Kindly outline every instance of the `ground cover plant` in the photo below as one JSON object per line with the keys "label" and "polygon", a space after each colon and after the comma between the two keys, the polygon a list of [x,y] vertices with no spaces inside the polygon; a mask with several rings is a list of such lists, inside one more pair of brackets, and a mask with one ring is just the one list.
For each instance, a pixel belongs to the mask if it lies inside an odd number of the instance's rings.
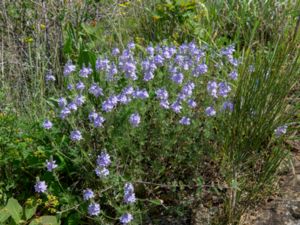
{"label": "ground cover plant", "polygon": [[[202,214],[207,220],[201,224],[239,224],[241,216],[274,192],[278,167],[290,156],[282,141],[298,126],[296,113],[298,102],[286,97],[293,95],[299,76],[299,52],[296,13],[292,10],[296,3],[266,2],[270,6],[259,12],[259,2],[229,1],[202,2],[201,1],[131,1],[123,2],[79,1],[59,3],[63,10],[50,11],[58,3],[50,1],[41,4],[31,1],[2,2],[3,23],[7,25],[2,37],[12,32],[10,24],[29,28],[15,11],[19,11],[26,15],[35,15],[37,30],[16,30],[13,34],[35,37],[25,40],[19,69],[14,71],[4,58],[15,55],[16,46],[11,47],[12,51],[2,53],[2,71],[16,74],[8,81],[2,80],[0,128],[0,171],[1,175],[0,192],[0,223],[7,224],[197,224],[194,219],[194,212],[200,205],[210,212]],[[286,15],[287,20],[279,21],[274,18],[272,9],[279,14]],[[2,38],[2,46],[9,46],[17,40]],[[42,9],[44,14],[35,13],[35,9]],[[271,34],[280,27],[281,33]],[[15,92],[16,87],[20,87],[21,93]],[[23,74],[21,79],[17,76],[19,72]],[[222,18],[218,19],[218,11]]]}

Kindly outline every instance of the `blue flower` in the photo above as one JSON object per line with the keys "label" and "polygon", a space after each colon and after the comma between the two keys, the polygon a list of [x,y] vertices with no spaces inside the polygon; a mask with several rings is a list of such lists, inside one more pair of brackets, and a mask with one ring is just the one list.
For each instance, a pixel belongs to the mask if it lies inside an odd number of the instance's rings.
{"label": "blue flower", "polygon": [[282,125],[284,126],[278,126],[280,127],[276,128],[274,132],[275,132],[275,135],[277,138],[283,135],[284,134],[286,134],[288,126],[286,125]]}
{"label": "blue flower", "polygon": [[139,114],[137,113],[135,113],[131,115],[129,119],[130,124],[134,127],[137,127],[140,123],[141,119]]}
{"label": "blue flower", "polygon": [[203,63],[203,64],[198,65],[193,71],[193,76],[196,77],[201,76],[199,75],[205,74],[208,70],[208,69],[207,65]]}
{"label": "blue flower", "polygon": [[91,216],[98,216],[100,213],[100,205],[97,203],[91,203],[88,207],[88,214]]}
{"label": "blue flower", "polygon": [[43,193],[46,192],[47,188],[47,186],[45,182],[46,181],[39,181],[35,184],[34,189],[35,187],[35,192],[39,193]]}
{"label": "blue flower", "polygon": [[181,84],[183,82],[184,76],[183,74],[179,72],[180,73],[176,73],[172,75],[171,76],[171,80],[177,84]]}
{"label": "blue flower", "polygon": [[94,198],[94,192],[90,189],[89,188],[83,191],[83,199],[86,201],[90,199]]}
{"label": "blue flower", "polygon": [[72,64],[72,61],[70,60],[65,64],[64,69],[64,73],[63,71],[64,76],[68,76],[69,75],[76,70],[76,66]]}
{"label": "blue flower", "polygon": [[120,217],[120,221],[122,224],[126,224],[130,223],[133,219],[133,217],[130,213],[126,213],[124,214]]}
{"label": "blue flower", "polygon": [[136,201],[135,193],[134,192],[134,188],[132,184],[130,183],[126,183],[124,187],[124,202],[128,204],[133,203]]}
{"label": "blue flower", "polygon": [[207,85],[207,90],[210,95],[216,98],[218,97],[217,95],[217,91],[218,85],[216,81],[209,81]]}
{"label": "blue flower", "polygon": [[103,96],[103,92],[102,88],[101,88],[95,83],[93,83],[89,89],[89,93],[95,96],[96,98],[100,96]]}
{"label": "blue flower", "polygon": [[60,113],[60,117],[63,119],[65,119],[71,112],[69,108],[68,107],[64,107],[61,111]]}
{"label": "blue flower", "polygon": [[206,115],[212,117],[210,116],[215,116],[216,114],[216,113],[215,109],[211,106],[209,108],[208,106],[205,110]]}
{"label": "blue flower", "polygon": [[56,168],[57,168],[58,164],[57,166],[56,161],[51,158],[50,160],[46,160],[46,166],[48,171],[51,172]]}
{"label": "blue flower", "polygon": [[179,122],[180,124],[185,125],[190,125],[190,122],[191,124],[190,118],[186,117],[182,117]]}
{"label": "blue flower", "polygon": [[193,99],[189,99],[188,102],[189,107],[191,108],[195,108],[197,105],[197,104]]}
{"label": "blue flower", "polygon": [[82,95],[78,95],[76,96],[74,101],[77,106],[82,106],[83,105],[85,101],[85,97]]}
{"label": "blue flower", "polygon": [[230,73],[229,72],[229,77],[233,80],[237,80],[238,76],[237,70],[236,72],[235,70],[233,71]]}
{"label": "blue flower", "polygon": [[78,141],[82,140],[82,136],[80,131],[78,130],[74,130],[76,131],[72,131],[70,135],[70,137],[72,141]]}
{"label": "blue flower", "polygon": [[161,100],[160,102],[160,106],[165,109],[169,109],[170,108],[168,100]]}
{"label": "blue flower", "polygon": [[87,78],[89,74],[90,75],[92,73],[92,69],[89,67],[85,67],[83,66],[79,73],[79,77],[80,76],[84,78]]}
{"label": "blue flower", "polygon": [[156,90],[155,95],[156,93],[157,98],[161,100],[167,100],[169,95],[168,94],[167,90],[165,88],[161,88],[161,89]]}
{"label": "blue flower", "polygon": [[58,100],[58,104],[60,108],[62,108],[66,106],[67,105],[67,101],[64,97],[60,97]]}
{"label": "blue flower", "polygon": [[225,101],[223,104],[223,109],[226,110],[233,111],[233,107],[234,107],[233,103],[229,101]]}
{"label": "blue flower", "polygon": [[176,101],[171,105],[171,109],[176,113],[180,113],[182,108],[182,107],[179,101],[178,100]]}
{"label": "blue flower", "polygon": [[99,155],[97,157],[97,161],[96,161],[98,166],[101,167],[106,167],[110,165],[111,164],[110,155],[108,153],[104,151],[105,152],[103,152]]}
{"label": "blue flower", "polygon": [[43,123],[43,127],[48,130],[52,128],[53,126],[52,122],[48,120],[45,120]]}
{"label": "blue flower", "polygon": [[96,175],[101,178],[103,178],[109,175],[109,170],[107,168],[103,167],[99,168],[101,167],[97,167],[95,170]]}
{"label": "blue flower", "polygon": [[231,87],[226,83],[224,82],[220,82],[218,85],[219,91],[218,91],[220,96],[225,97],[227,97],[230,91],[231,91]]}
{"label": "blue flower", "polygon": [[79,81],[76,85],[76,89],[78,90],[82,90],[86,87],[85,86],[83,82]]}

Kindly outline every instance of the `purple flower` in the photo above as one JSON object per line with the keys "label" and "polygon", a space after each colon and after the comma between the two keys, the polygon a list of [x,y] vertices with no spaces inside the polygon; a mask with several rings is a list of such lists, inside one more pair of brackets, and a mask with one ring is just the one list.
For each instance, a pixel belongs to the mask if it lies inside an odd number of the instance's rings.
{"label": "purple flower", "polygon": [[275,132],[275,135],[277,138],[283,135],[284,134],[286,134],[288,126],[286,125],[282,125],[284,126],[278,126],[280,127],[276,128],[274,132]]}
{"label": "purple flower", "polygon": [[182,73],[176,73],[171,76],[171,80],[177,84],[181,84],[183,82],[184,76]]}
{"label": "purple flower", "polygon": [[160,102],[160,106],[165,109],[169,109],[170,108],[168,100],[161,100]]}
{"label": "purple flower", "polygon": [[119,55],[120,53],[120,52],[119,48],[114,48],[112,51],[112,55],[115,56]]}
{"label": "purple flower", "polygon": [[237,71],[231,71],[233,72],[229,73],[229,77],[234,80],[237,80],[238,76],[238,75]]}
{"label": "purple flower", "polygon": [[136,201],[135,193],[134,192],[134,188],[132,184],[130,183],[126,183],[124,187],[124,202],[128,204],[133,203]]}
{"label": "purple flower", "polygon": [[180,124],[185,125],[190,125],[190,122],[191,124],[190,118],[186,117],[182,117],[179,122]]}
{"label": "purple flower", "polygon": [[66,106],[67,105],[67,101],[64,97],[60,97],[58,100],[58,104],[60,108],[62,108]]}
{"label": "purple flower", "polygon": [[171,105],[171,109],[176,113],[180,113],[182,108],[182,107],[179,101],[178,100],[176,101]]}
{"label": "purple flower", "polygon": [[52,172],[58,165],[57,166],[56,161],[51,158],[49,161],[47,159],[46,162],[47,171]]}
{"label": "purple flower", "polygon": [[161,88],[161,89],[156,90],[155,95],[156,93],[157,98],[161,100],[167,100],[168,98],[168,93],[166,89],[165,88]]}
{"label": "purple flower", "polygon": [[98,216],[100,213],[100,205],[97,203],[91,203],[88,207],[88,214],[91,216]]}
{"label": "purple flower", "polygon": [[146,89],[142,89],[142,90],[137,89],[133,94],[133,96],[134,98],[145,99],[149,97],[149,95]]}
{"label": "purple flower", "polygon": [[98,166],[101,167],[106,167],[110,165],[111,164],[110,155],[106,152],[102,152],[101,154],[97,156],[97,160],[96,161]]}
{"label": "purple flower", "polygon": [[52,122],[48,120],[45,120],[43,123],[43,127],[48,130],[52,128],[53,126]]}
{"label": "purple flower", "polygon": [[231,45],[227,47],[222,49],[220,53],[222,54],[220,55],[223,55],[227,57],[231,58],[233,53],[235,52],[235,48],[234,45]]}
{"label": "purple flower", "polygon": [[148,46],[146,49],[147,53],[151,56],[155,55],[154,54],[154,48],[152,46]]}
{"label": "purple flower", "polygon": [[99,116],[96,117],[94,121],[94,125],[96,128],[99,127],[103,127],[103,123],[105,122],[105,118],[99,115]]}
{"label": "purple flower", "polygon": [[133,219],[133,217],[130,213],[126,213],[124,214],[120,217],[120,221],[122,224],[126,224],[130,223]]}
{"label": "purple flower", "polygon": [[95,122],[93,121],[99,116],[98,113],[97,113],[94,111],[91,112],[91,114],[90,112],[88,117],[91,122]]}
{"label": "purple flower", "polygon": [[35,191],[35,192],[39,193],[43,193],[46,192],[47,188],[47,186],[45,182],[46,181],[39,181],[34,185]]}
{"label": "purple flower", "polygon": [[76,131],[72,131],[70,135],[70,137],[72,141],[78,141],[82,140],[82,136],[80,131],[78,130],[74,130]]}
{"label": "purple flower", "polygon": [[131,98],[124,94],[119,94],[118,97],[118,101],[122,104],[128,104],[131,100]]}
{"label": "purple flower", "polygon": [[64,73],[63,71],[64,76],[68,76],[69,75],[76,70],[76,66],[72,64],[72,61],[70,60],[65,64],[64,69]]}
{"label": "purple flower", "polygon": [[90,199],[94,198],[94,192],[90,189],[89,188],[83,191],[83,199],[86,201]]}
{"label": "purple flower", "polygon": [[98,177],[103,178],[109,175],[109,170],[107,168],[103,167],[102,168],[98,167],[95,169],[95,172]]}
{"label": "purple flower", "polygon": [[129,119],[130,124],[134,127],[137,127],[140,123],[141,119],[139,114],[137,113],[135,113],[131,115]]}
{"label": "purple flower", "polygon": [[148,71],[144,73],[144,77],[143,80],[145,81],[149,81],[153,79],[154,77],[154,73],[152,71]]}
{"label": "purple flower", "polygon": [[213,81],[209,81],[207,85],[207,90],[210,95],[216,98],[218,97],[217,94],[217,90],[218,86],[217,82]]}
{"label": "purple flower", "polygon": [[71,112],[69,108],[67,107],[65,107],[61,110],[60,115],[61,119],[65,119]]}
{"label": "purple flower", "polygon": [[85,86],[83,82],[79,81],[76,85],[76,89],[78,90],[82,90],[86,87]]}
{"label": "purple flower", "polygon": [[80,76],[84,78],[87,78],[89,74],[90,75],[92,73],[92,69],[89,67],[85,67],[83,66],[79,73],[79,77]]}
{"label": "purple flower", "polygon": [[118,72],[118,70],[115,64],[113,62],[110,68],[107,73],[108,73],[107,75],[107,79],[108,81],[112,81],[114,78],[114,74],[115,76]]}
{"label": "purple flower", "polygon": [[232,102],[228,101],[225,101],[223,104],[223,109],[226,110],[233,111],[233,107],[234,107]]}
{"label": "purple flower", "polygon": [[108,71],[110,68],[110,64],[108,63],[110,63],[108,59],[104,59],[98,58],[96,61],[96,70],[99,71]]}
{"label": "purple flower", "polygon": [[189,82],[185,85],[184,85],[179,95],[179,99],[182,100],[184,100],[192,95],[193,89],[195,88],[195,84],[193,82]]}
{"label": "purple flower", "polygon": [[191,108],[195,108],[197,105],[197,104],[193,99],[189,99],[188,102],[189,107]]}
{"label": "purple flower", "polygon": [[137,80],[139,78],[136,75],[136,64],[134,62],[130,61],[124,61],[126,62],[122,63],[122,69],[124,73],[125,71],[125,75],[128,79],[129,78],[133,80]]}
{"label": "purple flower", "polygon": [[54,75],[53,75],[51,71],[50,71],[46,74],[45,78],[46,82],[53,81],[57,80],[56,79]]}
{"label": "purple flower", "polygon": [[135,43],[133,42],[129,42],[127,46],[128,49],[134,49],[135,47]]}
{"label": "purple flower", "polygon": [[118,102],[118,97],[114,95],[111,96],[106,100],[102,103],[102,110],[106,112],[109,112],[113,110],[117,104]]}
{"label": "purple flower", "polygon": [[229,62],[235,67],[237,67],[239,64],[239,60],[232,57],[228,57]]}
{"label": "purple flower", "polygon": [[207,65],[203,63],[203,64],[198,65],[194,70],[193,72],[193,76],[196,77],[201,76],[199,75],[205,74],[208,70],[208,69]]}
{"label": "purple flower", "polygon": [[68,109],[72,111],[76,111],[78,108],[76,103],[74,102],[70,102],[67,107]]}
{"label": "purple flower", "polygon": [[163,65],[164,59],[161,55],[156,55],[154,58],[154,63],[159,66]]}
{"label": "purple flower", "polygon": [[125,87],[122,92],[122,94],[129,95],[133,94],[134,92],[134,88],[131,86],[127,86],[129,87]]}
{"label": "purple flower", "polygon": [[68,84],[67,86],[67,90],[70,90],[68,91],[73,90],[73,85],[72,84]]}
{"label": "purple flower", "polygon": [[218,86],[219,88],[219,95],[223,97],[227,97],[229,93],[231,90],[231,88],[228,84],[224,82],[220,82]]}
{"label": "purple flower", "polygon": [[83,105],[85,101],[85,97],[81,95],[77,95],[79,96],[76,96],[74,101],[77,106],[82,106]]}
{"label": "purple flower", "polygon": [[205,110],[206,115],[209,116],[215,116],[216,114],[216,113],[215,109],[211,106],[209,108],[208,106]]}
{"label": "purple flower", "polygon": [[96,98],[100,96],[103,96],[103,92],[102,88],[101,88],[95,83],[93,83],[89,89],[89,93],[95,96]]}

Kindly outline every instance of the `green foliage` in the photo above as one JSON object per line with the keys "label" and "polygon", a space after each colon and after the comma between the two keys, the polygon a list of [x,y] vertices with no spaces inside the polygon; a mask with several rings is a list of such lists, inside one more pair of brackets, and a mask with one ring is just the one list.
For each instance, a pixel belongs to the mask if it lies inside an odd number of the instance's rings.
{"label": "green foliage", "polygon": [[[116,0],[102,1],[44,1],[40,4],[30,1],[0,1],[0,41],[1,45],[0,62],[1,73],[0,82],[0,206],[0,224],[59,224],[58,219],[64,224],[104,224],[114,223],[118,216],[129,209],[121,205],[123,186],[126,181],[134,182],[139,202],[132,210],[138,225],[153,218],[152,223],[161,224],[164,218],[171,216],[175,220],[191,215],[191,209],[200,202],[208,208],[215,208],[217,199],[217,211],[212,224],[238,224],[240,216],[274,190],[277,169],[287,153],[282,145],[282,139],[273,140],[273,132],[279,125],[299,119],[299,98],[286,99],[294,84],[299,78],[299,31],[296,26],[299,8],[299,1],[217,0],[200,1],[192,0],[136,0],[120,2]],[[164,113],[158,106],[139,102],[123,109],[107,119],[108,126],[100,131],[92,129],[84,119],[78,123],[73,119],[62,122],[54,117],[54,113],[49,110],[57,105],[57,98],[65,93],[63,88],[66,83],[62,75],[62,66],[70,58],[80,66],[90,64],[94,69],[97,53],[108,57],[113,47],[123,48],[127,42],[134,40],[141,55],[145,54],[142,46],[150,43],[155,44],[165,39],[176,44],[193,40],[205,43],[211,54],[224,45],[235,43],[237,48],[236,57],[244,61],[238,72],[242,76],[237,83],[232,83],[236,94],[234,98],[235,109],[232,114],[225,113],[218,118],[207,120],[201,115],[203,108],[198,108],[197,125],[193,124],[188,128],[173,124],[177,117]],[[112,174],[106,181],[96,180],[93,173],[96,156],[104,147],[113,154]],[[86,217],[87,202],[82,202],[82,190],[88,187],[100,190],[97,197],[103,207],[103,219]],[[127,118],[138,108],[142,108],[141,115],[146,123],[135,130],[128,129]],[[69,132],[76,128],[85,129],[84,140],[79,146],[69,140]],[[46,195],[33,195],[36,177],[47,182],[49,191]],[[217,74],[224,78],[233,69],[226,66],[223,72],[213,68],[203,80],[204,84]],[[45,171],[45,161],[52,156],[60,166],[52,173]],[[46,116],[58,125],[49,132],[42,130],[41,123]],[[90,104],[88,110],[78,112],[78,116],[86,119],[90,110],[100,102],[89,96]],[[164,85],[173,90],[178,91],[169,81],[162,79],[160,83],[141,87],[154,88]],[[45,73],[51,69],[56,77],[56,83],[45,84]],[[207,103],[204,89],[198,89],[196,95],[203,106]],[[93,73],[93,82],[105,80],[104,74]],[[118,84],[107,91],[118,90],[118,85],[124,85],[125,80],[120,80]],[[298,113],[288,111],[287,104],[294,105]],[[168,71],[163,69],[157,76],[163,77]],[[294,96],[298,94],[299,87],[293,89]],[[249,72],[249,64],[255,68],[254,72]],[[152,90],[149,98],[155,98]],[[215,61],[207,62],[213,67]]]}
{"label": "green foliage", "polygon": [[33,217],[36,213],[37,206],[33,206],[29,208],[27,206],[23,209],[16,199],[12,198],[11,197],[8,201],[6,206],[0,210],[0,220],[1,224],[21,224],[40,225],[58,225],[60,224],[55,216],[47,216]]}

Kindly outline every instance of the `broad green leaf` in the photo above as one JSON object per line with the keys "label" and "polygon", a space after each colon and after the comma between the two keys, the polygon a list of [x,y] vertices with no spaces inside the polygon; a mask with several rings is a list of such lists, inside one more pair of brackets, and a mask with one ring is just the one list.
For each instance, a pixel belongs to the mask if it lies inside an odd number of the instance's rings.
{"label": "broad green leaf", "polygon": [[18,225],[19,223],[20,219],[21,221],[22,213],[22,208],[16,199],[12,198],[11,197],[8,201],[6,208],[13,219]]}
{"label": "broad green leaf", "polygon": [[25,210],[25,216],[27,220],[31,218],[35,213],[37,208],[37,206],[33,206],[31,207],[26,207]]}
{"label": "broad green leaf", "polygon": [[2,208],[0,211],[0,223],[3,224],[10,216],[10,215],[7,209],[6,208]]}
{"label": "broad green leaf", "polygon": [[38,218],[37,218],[32,221],[29,225],[58,225],[61,224],[57,222],[57,218],[54,216],[43,216]]}

